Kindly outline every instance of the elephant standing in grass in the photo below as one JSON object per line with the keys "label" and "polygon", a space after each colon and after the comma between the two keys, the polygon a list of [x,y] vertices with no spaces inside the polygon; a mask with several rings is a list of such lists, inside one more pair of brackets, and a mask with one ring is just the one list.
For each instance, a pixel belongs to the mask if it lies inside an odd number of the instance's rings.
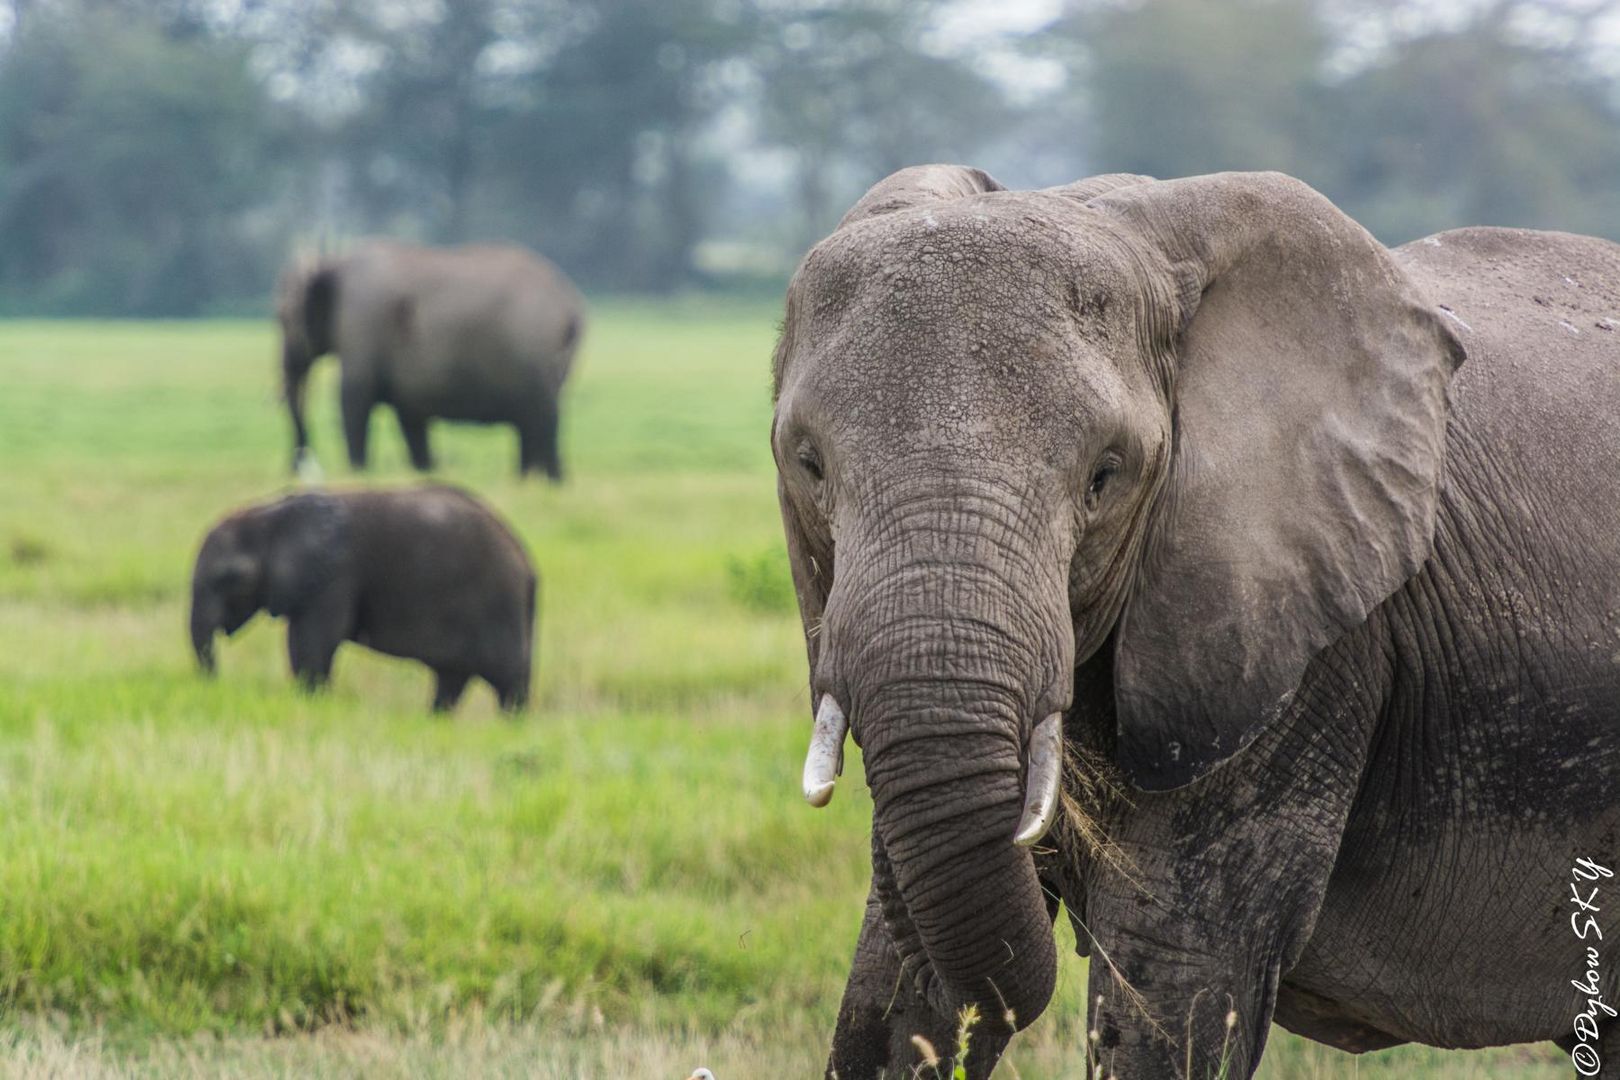
{"label": "elephant standing in grass", "polygon": [[530,690],[537,578],[519,539],[485,505],[459,489],[433,485],[417,489],[302,493],[234,512],[212,528],[200,549],[193,572],[190,634],[197,662],[206,673],[215,671],[214,635],[232,635],[261,610],[288,620],[288,655],[294,676],[309,690],[326,685],[337,648],[348,640],[390,655],[419,660],[436,673],[435,711],[452,710],[470,679],[480,677],[493,687],[504,710],[522,709]]}
{"label": "elephant standing in grass", "polygon": [[966,1073],[981,1078],[1050,1000],[1056,969],[1052,923],[1061,897],[1090,961],[1091,1063],[1109,1078],[1250,1077],[1273,1023],[1352,1052],[1412,1041],[1454,1048],[1556,1039],[1590,1076],[1620,1073],[1620,710],[1620,245],[1571,235],[1488,228],[1451,231],[1389,251],[1307,185],[1277,174],[1225,174],[1165,182],[1116,174],[1039,192],[1009,192],[977,169],[933,166],[899,172],[870,191],[796,271],[776,359],[773,447],[816,711],[804,793],[817,806],[830,798],[849,732],[861,747],[874,804],[871,892],[827,1067],[842,1080],[911,1075],[915,1034],[951,1048],[960,1008],[978,1007]]}
{"label": "elephant standing in grass", "polygon": [[577,289],[552,263],[517,247],[485,246],[437,249],[373,239],[342,256],[292,264],[278,285],[277,310],[283,338],[283,388],[294,431],[294,470],[309,449],[303,402],[306,378],[315,359],[336,352],[341,365],[341,412],[350,463],[356,469],[366,468],[369,418],[375,404],[393,406],[414,468],[425,472],[433,467],[427,424],[434,418],[513,425],[519,433],[519,471],[542,470],[555,481],[563,476],[559,450],[559,396],[572,365],[584,327],[584,303]]}

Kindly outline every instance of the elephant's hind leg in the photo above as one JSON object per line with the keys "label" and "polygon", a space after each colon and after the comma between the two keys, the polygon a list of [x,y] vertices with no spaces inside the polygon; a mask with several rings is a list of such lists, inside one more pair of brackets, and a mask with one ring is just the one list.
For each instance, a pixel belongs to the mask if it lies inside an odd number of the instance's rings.
{"label": "elephant's hind leg", "polygon": [[467,673],[442,669],[435,669],[436,681],[432,710],[437,713],[447,713],[454,709],[463,693],[470,677]]}
{"label": "elephant's hind leg", "polygon": [[500,707],[505,713],[512,714],[520,712],[527,706],[530,688],[530,672],[526,669],[511,675],[487,678],[487,680],[496,691]]}
{"label": "elephant's hind leg", "polygon": [[397,405],[395,411],[399,426],[406,445],[413,468],[420,472],[427,472],[432,470],[434,466],[428,439],[428,417]]}
{"label": "elephant's hind leg", "polygon": [[520,474],[542,469],[553,482],[560,482],[563,476],[559,449],[560,419],[556,400],[545,394],[530,416],[518,423],[520,446]]}
{"label": "elephant's hind leg", "polygon": [[1572,1033],[1561,1035],[1552,1040],[1561,1051],[1569,1055],[1575,1068],[1576,1075],[1601,1080],[1620,1080],[1620,1019],[1611,1019],[1600,1027],[1596,1044],[1581,1041]]}

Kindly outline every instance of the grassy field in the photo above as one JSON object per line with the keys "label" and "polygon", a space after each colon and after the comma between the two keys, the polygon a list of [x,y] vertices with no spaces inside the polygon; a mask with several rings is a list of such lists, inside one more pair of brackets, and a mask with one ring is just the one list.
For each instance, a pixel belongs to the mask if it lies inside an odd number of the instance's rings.
{"label": "grassy field", "polygon": [[[807,727],[802,648],[782,551],[766,437],[773,312],[762,308],[613,306],[599,312],[565,408],[568,485],[518,484],[509,430],[437,427],[441,477],[481,492],[518,527],[543,575],[536,702],[521,722],[503,720],[483,687],[450,720],[430,717],[427,671],[350,648],[340,654],[332,693],[304,698],[286,678],[281,626],[260,620],[220,648],[220,678],[206,682],[191,669],[184,620],[189,563],[204,529],[230,507],[286,489],[287,432],[273,390],[274,345],[269,324],[0,323],[0,1075],[100,1075],[681,1077],[705,1063],[722,1079],[817,1075],[862,908],[870,807],[857,777],[819,814],[798,799],[797,778]],[[1563,1077],[1570,1070],[1550,1048],[1456,1055],[1407,1048],[1357,1059],[1276,1032],[1263,1077]],[[1053,1009],[1015,1045],[1006,1073],[1030,1079],[1080,1073],[1085,966],[1070,956]],[[318,378],[311,409],[316,449],[333,482],[346,484],[330,370]],[[410,482],[391,415],[374,416],[378,483]]]}

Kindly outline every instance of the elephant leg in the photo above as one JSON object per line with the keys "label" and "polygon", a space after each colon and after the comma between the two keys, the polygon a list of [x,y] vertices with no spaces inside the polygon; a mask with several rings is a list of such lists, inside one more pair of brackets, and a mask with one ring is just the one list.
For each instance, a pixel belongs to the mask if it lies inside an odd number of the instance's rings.
{"label": "elephant leg", "polygon": [[1085,931],[1092,940],[1088,998],[1094,1010],[1087,1027],[1098,1034],[1093,1062],[1105,1075],[1245,1079],[1257,1069],[1273,1018],[1282,975],[1294,967],[1310,938],[1336,860],[1357,772],[1327,765],[1321,752],[1294,756],[1291,775],[1250,776],[1242,759],[1208,779],[1176,792],[1138,795],[1127,822],[1113,835],[1137,878],[1130,882],[1120,870],[1099,863],[1087,874]]}
{"label": "elephant leg", "polygon": [[340,401],[344,431],[351,467],[359,472],[367,468],[370,415],[376,401],[372,386],[346,377],[340,386]]}
{"label": "elephant leg", "polygon": [[463,672],[444,669],[435,669],[436,678],[435,693],[432,705],[433,712],[444,713],[452,711],[459,701],[471,676]]}
{"label": "elephant leg", "polygon": [[1620,1020],[1610,1019],[1607,1023],[1600,1025],[1596,1045],[1589,1041],[1583,1041],[1573,1033],[1564,1034],[1551,1040],[1559,1049],[1570,1057],[1577,1076],[1594,1078],[1594,1080],[1620,1080]]}
{"label": "elephant leg", "polygon": [[[926,1065],[925,1046],[939,1057],[937,1076],[951,1075],[949,1061],[957,1043],[957,1019],[936,1013],[908,981],[903,983],[899,956],[883,920],[876,886],[870,892],[849,978],[839,1011],[833,1042],[825,1074],[831,1080],[875,1080],[880,1077],[933,1076],[937,1073]],[[1010,1039],[1005,1033],[972,1032],[965,1070],[970,1080],[982,1080],[990,1075]]]}
{"label": "elephant leg", "polygon": [[395,411],[397,420],[408,451],[413,468],[420,472],[429,472],[434,467],[428,439],[428,417],[424,415],[397,405]]}
{"label": "elephant leg", "polygon": [[510,714],[521,712],[527,705],[530,688],[530,673],[527,666],[514,674],[487,679],[496,691],[501,709]]}
{"label": "elephant leg", "polygon": [[347,635],[330,613],[316,608],[289,617],[288,642],[289,659],[293,674],[304,689],[312,691],[325,686],[329,682],[332,665],[336,650]]}
{"label": "elephant leg", "polygon": [[520,450],[520,475],[533,470],[543,470],[553,482],[560,482],[563,476],[559,449],[560,419],[556,398],[548,392],[541,395],[540,401],[529,417],[519,424]]}

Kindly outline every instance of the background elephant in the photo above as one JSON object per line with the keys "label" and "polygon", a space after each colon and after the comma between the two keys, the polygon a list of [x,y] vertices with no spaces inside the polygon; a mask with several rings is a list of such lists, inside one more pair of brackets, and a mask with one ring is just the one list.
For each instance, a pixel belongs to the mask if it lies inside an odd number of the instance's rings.
{"label": "background elephant", "polygon": [[[872,892],[827,1069],[844,1080],[910,1073],[914,1032],[949,1047],[959,1006],[981,1008],[967,1072],[982,1077],[1050,999],[1055,966],[1051,919],[1062,896],[1091,965],[1093,1051],[1106,1076],[1251,1076],[1274,1018],[1295,1031],[1352,1051],[1415,1041],[1456,1048],[1556,1038],[1569,1050],[1574,1016],[1589,1010],[1588,1050],[1603,1050],[1603,1077],[1620,1077],[1620,1027],[1592,996],[1620,1005],[1620,954],[1590,968],[1588,947],[1620,936],[1620,806],[1620,246],[1590,238],[1504,229],[1460,229],[1389,251],[1308,186],[1279,174],[1225,174],[1166,182],[1114,175],[1038,192],[1008,192],[980,170],[937,166],[901,171],[871,190],[795,273],[775,363],[774,459],[818,714],[804,781],[812,803],[829,798],[847,728],[861,747],[874,802]],[[1040,846],[1067,752],[1063,782],[1078,806]],[[1596,888],[1602,910],[1584,936],[1578,904]]]}
{"label": "background elephant", "polygon": [[214,671],[213,637],[217,631],[232,635],[261,609],[288,620],[288,648],[293,674],[309,689],[326,684],[338,645],[349,640],[386,654],[420,660],[436,673],[435,710],[453,709],[470,677],[481,677],[495,689],[504,710],[521,710],[529,693],[537,579],[519,540],[486,506],[459,489],[434,486],[403,490],[306,493],[236,511],[210,530],[197,557],[192,584],[191,637],[197,659],[204,671]]}
{"label": "background elephant", "polygon": [[559,394],[571,368],[584,326],[584,301],[570,281],[549,261],[517,247],[486,246],[434,249],[385,240],[369,240],[346,255],[290,266],[278,286],[277,312],[282,331],[284,394],[293,424],[295,470],[309,447],[303,407],[304,384],[313,362],[326,353],[337,353],[341,366],[341,410],[350,463],[357,470],[366,467],[369,416],[376,403],[392,404],[415,469],[432,469],[427,423],[434,418],[515,425],[520,437],[519,472],[540,469],[560,481]]}

